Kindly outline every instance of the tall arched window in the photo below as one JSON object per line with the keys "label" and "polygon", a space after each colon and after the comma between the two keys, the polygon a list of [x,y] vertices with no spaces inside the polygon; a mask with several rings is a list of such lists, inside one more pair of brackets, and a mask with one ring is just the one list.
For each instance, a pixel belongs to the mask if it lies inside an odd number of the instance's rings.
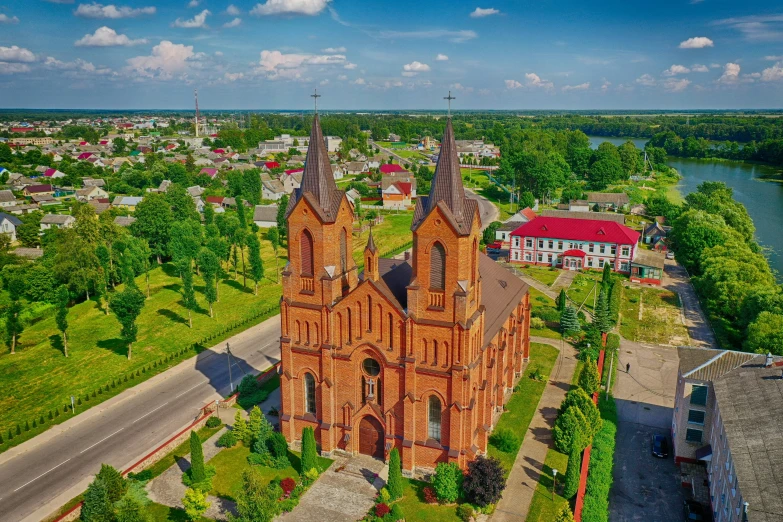
{"label": "tall arched window", "polygon": [[313,276],[313,239],[309,231],[305,230],[301,235],[300,241],[301,271],[302,275],[309,276]]}
{"label": "tall arched window", "polygon": [[368,303],[368,321],[367,330],[372,333],[373,327],[373,309],[372,296],[368,295],[367,299]]}
{"label": "tall arched window", "polygon": [[439,442],[441,441],[441,402],[436,395],[431,395],[428,402],[428,438],[433,439]]}
{"label": "tall arched window", "polygon": [[305,406],[306,413],[316,414],[316,397],[315,380],[312,374],[306,373],[304,377]]}
{"label": "tall arched window", "polygon": [[445,269],[446,265],[445,260],[445,248],[439,243],[435,243],[431,249],[430,258],[430,289],[443,290],[445,289]]}
{"label": "tall arched window", "polygon": [[432,363],[432,365],[437,365],[438,357],[438,341],[433,339]]}
{"label": "tall arched window", "polygon": [[352,344],[353,335],[352,322],[352,311],[349,307],[347,310],[347,340],[348,344]]}
{"label": "tall arched window", "polygon": [[343,228],[340,234],[340,250],[341,268],[341,272],[344,273],[347,271],[347,231]]}
{"label": "tall arched window", "polygon": [[393,342],[394,338],[394,321],[392,313],[388,313],[388,336],[389,334],[388,344],[390,348],[393,348],[394,344]]}
{"label": "tall arched window", "polygon": [[473,285],[477,280],[477,272],[478,250],[478,241],[475,237],[473,242],[472,261],[472,265],[471,274]]}

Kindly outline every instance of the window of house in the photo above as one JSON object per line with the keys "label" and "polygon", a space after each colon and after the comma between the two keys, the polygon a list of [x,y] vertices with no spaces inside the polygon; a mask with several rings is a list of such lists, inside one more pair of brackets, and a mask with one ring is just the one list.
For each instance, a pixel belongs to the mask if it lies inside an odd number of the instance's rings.
{"label": "window of house", "polygon": [[439,243],[435,243],[431,250],[430,261],[430,289],[442,290],[445,289],[445,270],[446,266],[445,259],[445,248]]}
{"label": "window of house", "polygon": [[599,248],[600,253],[603,254],[605,253],[605,250],[606,246],[602,244]]}
{"label": "window of house", "polygon": [[614,245],[613,244],[610,248],[610,253],[611,255],[615,255],[616,253],[616,246]]}
{"label": "window of house", "polygon": [[441,438],[441,402],[437,396],[431,395],[428,402],[428,438],[433,439],[440,442]]}
{"label": "window of house", "polygon": [[707,386],[699,385],[692,385],[690,403],[696,405],[706,406],[708,389]]}
{"label": "window of house", "polygon": [[537,257],[538,262],[543,262],[543,254],[539,253]]}
{"label": "window of house", "polygon": [[553,247],[553,242],[554,241],[550,240],[548,242],[548,249],[552,249]]}
{"label": "window of house", "polygon": [[372,377],[379,375],[380,371],[380,365],[374,358],[368,357],[363,361],[362,366],[363,369],[366,374]]}
{"label": "window of house", "polygon": [[703,431],[698,429],[690,429],[690,428],[686,430],[686,442],[702,443]]}
{"label": "window of house", "polygon": [[305,397],[305,411],[308,413],[315,414],[316,412],[315,382],[313,375],[307,372],[304,377]]}
{"label": "window of house", "polygon": [[698,410],[689,410],[688,421],[690,423],[704,425],[705,417],[705,412]]}
{"label": "window of house", "polygon": [[532,261],[532,257],[531,254],[527,253],[525,255],[525,261]]}
{"label": "window of house", "polygon": [[533,240],[529,238],[527,239],[526,240],[526,248],[532,248],[533,246]]}
{"label": "window of house", "polygon": [[301,270],[302,275],[309,276],[313,276],[313,239],[309,231],[305,230],[302,234],[300,240]]}
{"label": "window of house", "polygon": [[624,256],[629,256],[630,254],[630,247],[626,246],[623,246],[621,250],[621,255]]}
{"label": "window of house", "polygon": [[589,267],[593,267],[593,258],[588,257],[587,259],[587,263]]}
{"label": "window of house", "polygon": [[556,247],[560,250],[564,249],[563,248],[563,241],[558,241],[558,247]]}
{"label": "window of house", "polygon": [[594,244],[590,243],[588,247],[588,252],[593,253],[594,251]]}
{"label": "window of house", "polygon": [[539,240],[538,243],[538,247],[539,249],[543,249],[544,247],[544,242],[543,240]]}
{"label": "window of house", "polygon": [[602,268],[603,268],[603,267],[605,263],[604,259],[602,258],[600,258],[599,261],[599,267]]}
{"label": "window of house", "polygon": [[623,271],[627,271],[629,270],[629,266],[628,262],[622,262],[620,265],[620,270]]}

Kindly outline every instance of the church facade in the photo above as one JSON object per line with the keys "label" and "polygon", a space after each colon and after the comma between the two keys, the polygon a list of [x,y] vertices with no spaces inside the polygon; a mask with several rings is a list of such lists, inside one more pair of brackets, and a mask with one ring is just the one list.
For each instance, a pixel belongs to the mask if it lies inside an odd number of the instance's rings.
{"label": "church facade", "polygon": [[341,452],[386,458],[393,447],[400,451],[403,470],[409,474],[431,470],[440,462],[456,462],[462,466],[486,451],[488,438],[529,354],[530,305],[527,285],[480,251],[481,219],[477,201],[465,197],[452,127],[449,118],[429,196],[417,199],[412,228],[413,246],[410,260],[380,258],[371,233],[364,252],[362,272],[352,258],[353,207],[334,181],[317,114],[315,115],[301,186],[292,194],[287,211],[289,262],[284,271],[281,305],[281,430],[291,445],[299,445],[303,428],[312,427],[323,455]]}

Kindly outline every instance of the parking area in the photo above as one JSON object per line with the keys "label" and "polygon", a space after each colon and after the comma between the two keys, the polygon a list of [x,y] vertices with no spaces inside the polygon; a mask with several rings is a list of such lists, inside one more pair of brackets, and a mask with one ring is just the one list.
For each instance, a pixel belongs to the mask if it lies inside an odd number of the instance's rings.
{"label": "parking area", "polygon": [[[665,459],[653,457],[651,453],[651,439],[654,434],[669,435],[670,429],[678,362],[676,348],[635,343],[622,340],[619,354],[620,363],[617,382],[614,389],[619,419],[615,454],[614,481],[610,496],[610,522],[636,521],[669,522],[683,519],[682,508],[685,493],[680,484],[680,473],[671,456]],[[630,364],[630,371],[626,373],[626,364]]]}

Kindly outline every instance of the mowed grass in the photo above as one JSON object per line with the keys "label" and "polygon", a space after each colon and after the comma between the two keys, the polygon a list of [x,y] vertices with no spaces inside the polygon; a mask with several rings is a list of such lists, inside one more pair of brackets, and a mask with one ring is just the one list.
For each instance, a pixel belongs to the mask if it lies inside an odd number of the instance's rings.
{"label": "mowed grass", "polygon": [[522,265],[516,268],[526,275],[538,281],[547,286],[551,286],[561,273],[561,270],[551,267],[547,267],[531,265]]}
{"label": "mowed grass", "polygon": [[[545,344],[531,343],[530,354],[530,360],[513,394],[505,407],[506,411],[502,414],[496,426],[495,431],[505,428],[513,431],[519,440],[521,446],[530,423],[537,409],[538,404],[558,355],[558,350],[554,347]],[[516,458],[519,448],[512,452],[505,452],[496,447],[491,440],[488,446],[488,455],[498,458],[503,466],[507,477]],[[538,368],[543,376],[543,381],[537,381],[530,378],[530,373],[534,368]]]}
{"label": "mowed grass", "polygon": [[601,272],[585,272],[577,275],[566,292],[568,297],[574,302],[576,307],[582,306],[592,312],[594,308],[594,301],[597,301],[597,297],[600,290]]}
{"label": "mowed grass", "polygon": [[[530,286],[529,290],[531,306],[535,310],[549,309],[554,310],[556,309],[555,302],[543,293]],[[545,322],[545,326],[542,328],[530,328],[530,336],[536,336],[545,337],[553,339],[559,339],[562,337],[559,331],[559,324]]]}
{"label": "mowed grass", "polygon": [[[537,484],[526,520],[528,522],[550,522],[556,519],[557,512],[569,501],[557,493],[562,491],[562,482],[568,462],[568,456],[553,449],[549,449],[545,461],[541,475]],[[553,499],[552,491],[553,481],[553,474],[552,469],[558,469],[558,478],[556,491]]]}
{"label": "mowed grass", "polygon": [[[687,344],[689,339],[687,327],[682,324],[679,296],[669,290],[654,288],[626,287],[621,306],[621,318],[620,331],[624,338],[639,342],[680,345]],[[640,306],[642,311],[641,320],[639,316]]]}
{"label": "mowed grass", "polygon": [[412,521],[441,522],[458,522],[461,520],[457,515],[457,505],[450,505],[430,504],[426,503],[423,491],[430,484],[421,481],[403,478],[403,498],[396,502],[400,507],[406,519]]}
{"label": "mowed grass", "polygon": [[[413,212],[402,212],[398,214],[394,213],[384,214],[384,222],[378,225],[372,227],[373,238],[380,255],[388,255],[389,252],[394,251],[412,242],[413,235],[410,229],[412,222]],[[358,265],[363,266],[363,253],[369,237],[369,230],[353,236],[353,248],[354,252],[353,256],[355,261]]]}

